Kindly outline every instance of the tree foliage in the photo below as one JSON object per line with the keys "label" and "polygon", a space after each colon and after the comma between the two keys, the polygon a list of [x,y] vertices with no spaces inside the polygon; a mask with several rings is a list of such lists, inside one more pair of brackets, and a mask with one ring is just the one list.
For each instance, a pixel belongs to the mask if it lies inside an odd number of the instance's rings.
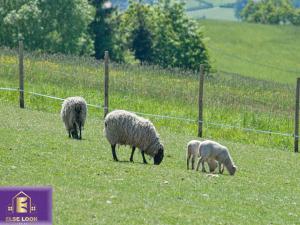
{"label": "tree foliage", "polygon": [[205,46],[205,39],[203,33],[197,23],[189,19],[185,14],[184,9],[184,5],[179,3],[171,4],[169,0],[165,0],[153,5],[142,5],[133,1],[128,10],[121,15],[121,21],[120,32],[124,34],[125,41],[125,45],[133,51],[136,58],[142,61],[147,61],[148,63],[160,65],[164,67],[178,67],[187,69],[198,70],[201,63],[208,65],[206,68],[209,68],[209,59],[207,50]]}
{"label": "tree foliage", "polygon": [[32,50],[41,50],[51,52],[57,52],[77,54],[87,54],[92,52],[92,41],[87,32],[87,27],[92,18],[92,9],[86,0],[0,0],[0,44],[11,47],[17,46],[18,36],[21,35],[23,36],[26,48]]}
{"label": "tree foliage", "polygon": [[117,10],[108,2],[104,0],[90,0],[90,3],[94,6],[95,10],[95,15],[93,21],[90,23],[89,28],[90,33],[94,41],[94,55],[96,59],[103,59],[105,50],[110,51],[110,56],[113,60],[120,61],[122,58],[116,49],[114,48],[115,44],[114,32],[115,26],[114,22],[112,20],[113,15]]}
{"label": "tree foliage", "polygon": [[273,24],[290,23],[295,25],[299,25],[299,10],[295,9],[291,1],[289,0],[268,0],[256,1],[250,0],[241,13],[241,19],[248,22],[252,22],[266,24]]}

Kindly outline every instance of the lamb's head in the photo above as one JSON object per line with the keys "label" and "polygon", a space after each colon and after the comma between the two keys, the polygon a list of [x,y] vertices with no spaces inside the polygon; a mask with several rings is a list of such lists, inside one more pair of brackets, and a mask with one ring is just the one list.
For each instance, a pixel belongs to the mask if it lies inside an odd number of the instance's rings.
{"label": "lamb's head", "polygon": [[154,165],[159,165],[162,161],[164,157],[164,149],[163,145],[160,144],[160,145],[159,149],[157,153],[154,157]]}

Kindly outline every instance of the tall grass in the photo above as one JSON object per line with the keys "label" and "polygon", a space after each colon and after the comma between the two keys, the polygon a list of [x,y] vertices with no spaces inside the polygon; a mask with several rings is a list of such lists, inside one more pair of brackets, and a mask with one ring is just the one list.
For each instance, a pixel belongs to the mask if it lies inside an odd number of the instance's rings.
{"label": "tall grass", "polygon": [[[237,128],[220,127],[218,124],[232,125],[238,127],[276,131],[284,133],[293,133],[294,89],[293,85],[279,83],[240,76],[236,74],[222,73],[208,74],[205,79],[204,104],[204,136],[208,138],[221,139],[245,143],[252,143],[265,146],[272,146],[284,149],[292,149],[292,138],[276,135],[270,135],[247,132]],[[169,128],[170,132],[196,135],[197,127],[198,103],[198,74],[177,70],[166,70],[150,66],[140,66],[120,65],[111,63],[110,68],[109,109],[125,109],[138,112],[194,119],[194,122],[148,116],[158,128],[163,126]],[[87,57],[80,57],[57,55],[47,55],[29,53],[25,54],[25,90],[51,95],[63,98],[76,95],[84,96],[90,104],[103,104],[103,86],[104,74],[103,63]],[[1,87],[18,87],[18,69],[16,52],[9,50],[1,49],[0,62]],[[27,94],[25,96],[26,107],[51,112],[59,112],[61,105],[60,101]],[[0,100],[17,104],[18,96],[16,92],[8,92],[0,91]],[[90,115],[100,117],[104,116],[100,109],[89,108]]]}

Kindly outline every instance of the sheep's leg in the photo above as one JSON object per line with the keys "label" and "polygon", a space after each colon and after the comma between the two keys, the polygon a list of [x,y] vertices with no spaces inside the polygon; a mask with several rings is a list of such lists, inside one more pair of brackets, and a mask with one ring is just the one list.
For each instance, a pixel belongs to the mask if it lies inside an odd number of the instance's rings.
{"label": "sheep's leg", "polygon": [[186,160],[187,166],[187,170],[189,170],[189,166],[190,156],[192,155],[188,154],[187,157],[187,162]]}
{"label": "sheep's leg", "polygon": [[133,145],[131,154],[130,158],[130,162],[133,162],[133,157],[136,147],[134,146]]}
{"label": "sheep's leg", "polygon": [[143,163],[146,164],[147,164],[147,162],[145,158],[144,151],[141,151],[141,152],[143,159]]}
{"label": "sheep's leg", "polygon": [[112,151],[112,153],[114,161],[118,161],[118,160],[115,149],[116,145],[111,145]]}
{"label": "sheep's leg", "polygon": [[68,130],[69,138],[71,138],[71,130]]}
{"label": "sheep's leg", "polygon": [[218,163],[219,165],[218,164],[219,168],[219,173],[222,174],[223,174],[224,170],[224,164],[222,169],[222,163]]}
{"label": "sheep's leg", "polygon": [[73,123],[72,136],[74,139],[78,139],[78,135],[76,123]]}
{"label": "sheep's leg", "polygon": [[82,139],[81,133],[82,129],[82,126],[80,122],[79,125],[79,139]]}

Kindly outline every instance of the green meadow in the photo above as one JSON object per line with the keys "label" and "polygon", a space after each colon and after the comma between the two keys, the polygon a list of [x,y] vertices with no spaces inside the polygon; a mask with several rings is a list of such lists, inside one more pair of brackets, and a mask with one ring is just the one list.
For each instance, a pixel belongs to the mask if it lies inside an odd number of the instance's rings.
{"label": "green meadow", "polygon": [[300,27],[294,26],[281,25],[277,26],[221,21],[199,20],[199,23],[204,26],[204,30],[207,37],[209,37],[208,45],[212,60],[217,69],[229,72],[238,73],[247,76],[265,80],[296,85],[296,78],[300,76],[300,66],[299,62],[300,52]]}
{"label": "green meadow", "polygon": [[[198,94],[199,74],[175,69],[163,69],[152,66],[110,64],[109,97],[109,110],[124,109],[144,114],[155,124],[165,148],[165,158],[161,165],[153,166],[149,158],[149,165],[143,165],[139,152],[135,152],[135,163],[129,163],[130,149],[121,145],[117,151],[119,158],[125,162],[113,163],[110,146],[103,135],[103,112],[104,72],[103,63],[87,57],[79,57],[25,52],[25,109],[18,108],[18,92],[0,90],[0,163],[1,185],[50,185],[54,188],[53,201],[53,212],[54,224],[235,224],[298,224],[300,220],[298,213],[300,197],[297,193],[299,189],[299,156],[293,152],[294,104],[296,74],[286,70],[300,70],[298,62],[299,29],[291,26],[266,26],[238,23],[200,20],[209,39],[207,43],[212,62],[212,72],[205,77],[204,92],[204,139],[214,139],[227,146],[238,168],[236,175],[232,177],[226,172],[221,176],[186,170],[185,155],[187,141],[197,138]],[[89,104],[100,105],[100,109],[90,106],[82,141],[69,139],[59,116],[62,101],[31,94],[38,93],[61,98],[78,95],[83,96]],[[18,88],[18,64],[16,51],[0,48],[0,87]],[[260,131],[272,131],[284,135],[259,133]]]}
{"label": "green meadow", "polygon": [[16,106],[1,100],[0,107],[0,156],[1,186],[15,185],[21,186],[51,185],[53,189],[53,224],[72,224],[76,225],[89,224],[268,224],[298,224],[300,220],[298,210],[300,202],[300,198],[298,193],[300,181],[298,174],[299,166],[299,156],[291,152],[286,152],[276,148],[268,148],[225,141],[220,142],[227,145],[238,168],[237,173],[232,178],[226,171],[223,175],[215,176],[185,169],[185,153],[186,143],[196,137],[187,135],[174,133],[164,127],[158,128],[165,146],[166,152],[164,160],[161,165],[155,167],[150,159],[148,165],[141,164],[142,160],[138,150],[135,154],[134,163],[129,163],[130,149],[125,147],[120,147],[117,151],[118,157],[125,162],[113,162],[110,147],[102,133],[103,123],[101,117],[89,116],[83,135],[83,141],[69,139],[64,129],[58,113],[48,112],[28,109],[20,109]]}

